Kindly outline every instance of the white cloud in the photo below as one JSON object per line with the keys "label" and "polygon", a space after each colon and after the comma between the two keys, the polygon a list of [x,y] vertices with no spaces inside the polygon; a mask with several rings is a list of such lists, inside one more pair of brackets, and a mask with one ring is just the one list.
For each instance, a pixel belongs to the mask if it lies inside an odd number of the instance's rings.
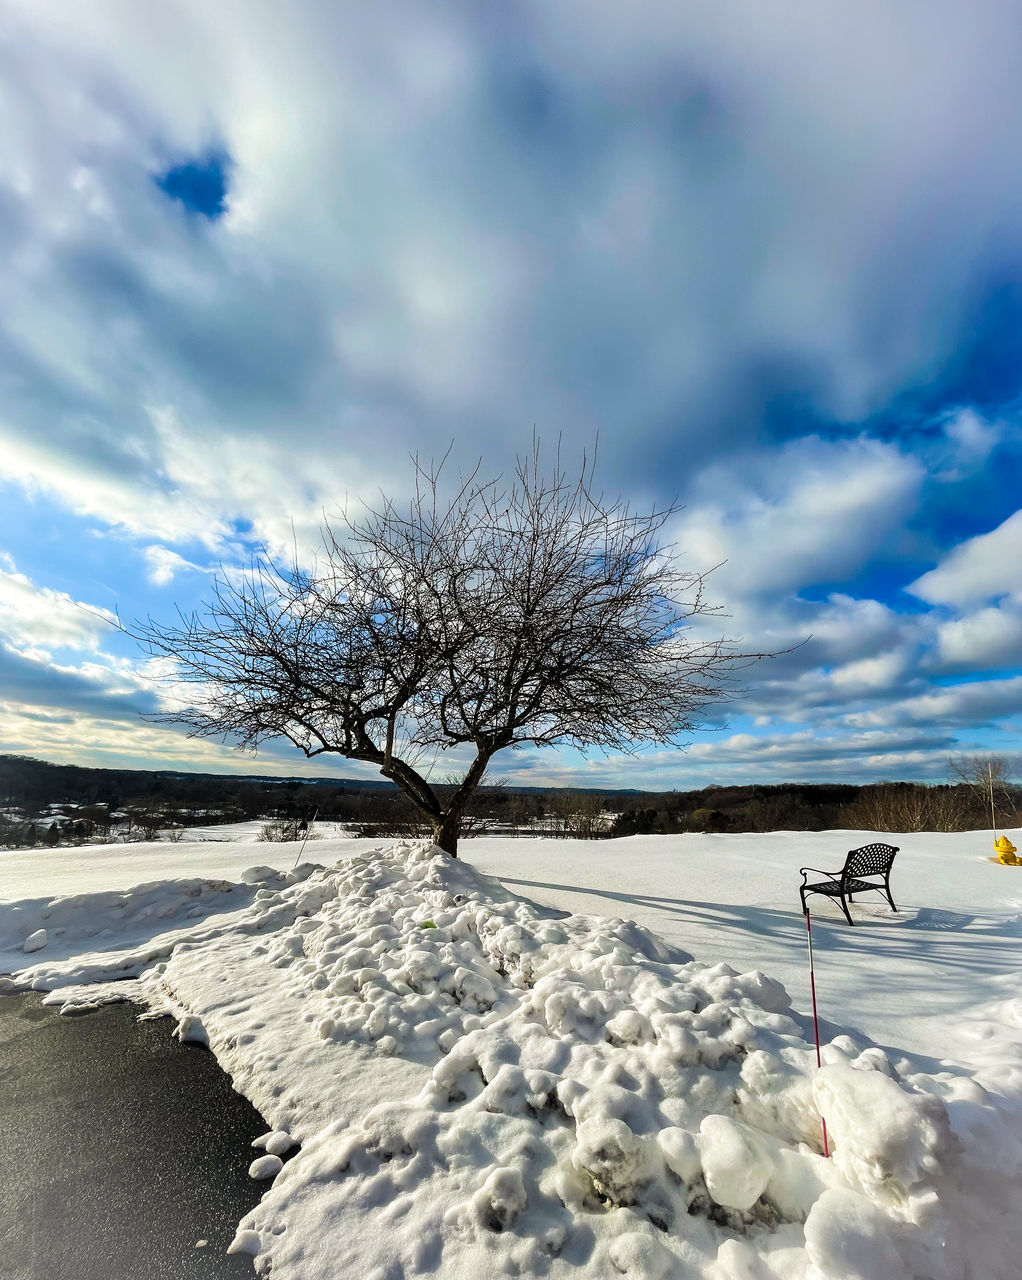
{"label": "white cloud", "polygon": [[862,764],[870,769],[877,758],[892,759],[904,755],[923,759],[930,751],[945,749],[946,738],[942,735],[922,734],[914,727],[824,735],[808,730],[769,735],[734,734],[720,739],[697,744],[690,751],[695,758],[727,760],[731,763],[770,766],[783,762],[811,764],[817,761],[839,768]]}
{"label": "white cloud", "polygon": [[[1022,94],[1000,4],[913,10],[877,3],[849,14],[734,6],[525,5],[488,27],[472,9],[376,6],[358,11],[307,0],[282,25],[276,5],[179,1],[155,7],[103,0],[91,5],[12,5],[0,161],[6,311],[16,389],[3,428],[20,482],[41,485],[76,508],[145,535],[222,545],[235,519],[253,519],[256,537],[276,540],[289,519],[332,499],[333,491],[388,485],[408,449],[472,461],[483,445],[498,468],[536,426],[576,444],[602,429],[605,461],[626,487],[675,485],[658,461],[675,447],[698,458],[753,438],[774,395],[793,388],[840,417],[863,413],[941,364],[973,304],[974,273],[993,230],[1013,225],[1022,176],[1011,163]],[[195,222],[157,193],[149,174],[214,140],[226,144],[234,164],[228,216],[215,227]],[[948,431],[969,449],[986,438],[963,418]],[[160,431],[145,406],[174,414],[176,432]]]}
{"label": "white cloud", "polygon": [[48,651],[69,648],[95,654],[116,618],[109,610],[75,600],[68,594],[37,585],[24,575],[16,572],[13,560],[7,557],[8,570],[0,570],[0,636],[20,651]]}
{"label": "white cloud", "polygon": [[[40,586],[15,569],[0,572],[0,690],[11,703],[20,705],[22,715],[38,714],[51,718],[54,708],[62,708],[70,718],[105,716],[124,725],[133,722],[141,711],[156,710],[158,700],[148,664],[106,652],[103,645],[113,637],[120,623],[109,610],[73,599],[69,594]],[[87,735],[79,740],[79,749],[94,750],[93,739]],[[9,721],[3,731],[11,750],[21,749],[8,740],[14,721]]]}
{"label": "white cloud", "polygon": [[270,744],[257,752],[240,752],[214,740],[187,737],[184,731],[144,720],[134,713],[108,714],[101,705],[90,709],[60,708],[0,698],[0,752],[27,755],[59,763],[83,764],[83,743],[89,743],[88,763],[97,767],[125,768],[163,768],[245,775],[324,777],[346,777],[380,780],[375,767],[330,756],[307,762],[287,746]]}
{"label": "white cloud", "polygon": [[812,632],[811,653],[818,656],[818,661],[828,665],[852,663],[868,655],[875,655],[904,642],[907,630],[914,621],[896,613],[888,606],[874,599],[858,599],[843,593],[832,593],[826,601],[816,605],[805,604],[801,606],[805,626]]}
{"label": "white cloud", "polygon": [[207,572],[165,546],[152,545],[143,549],[147,567],[147,575],[150,582],[158,586],[165,586],[173,582],[176,575],[182,572]]}
{"label": "white cloud", "polygon": [[952,686],[933,689],[902,701],[868,711],[848,713],[843,717],[846,724],[854,728],[882,727],[911,723],[922,723],[949,728],[960,728],[1001,723],[1022,715],[1022,676],[1013,676],[1004,679],[962,683]]}
{"label": "white cloud", "polygon": [[1008,667],[1016,667],[1022,664],[1022,615],[1016,609],[1000,608],[985,608],[967,616],[942,623],[937,630],[937,651],[934,666],[944,671],[985,671]]}
{"label": "white cloud", "polygon": [[910,665],[909,656],[904,650],[896,650],[856,661],[839,668],[831,674],[831,682],[839,697],[842,690],[852,692],[890,690],[903,682]]}
{"label": "white cloud", "polygon": [[954,749],[954,737],[946,729],[909,725],[897,728],[850,731],[841,727],[827,733],[811,730],[766,734],[737,733],[716,735],[696,742],[688,750],[646,750],[634,756],[596,757],[581,764],[564,759],[551,752],[534,752],[525,771],[516,762],[508,772],[514,782],[539,785],[613,787],[627,777],[627,785],[653,790],[687,790],[709,785],[768,784],[789,781],[839,781],[869,783],[892,777],[938,780],[947,778],[949,753]]}
{"label": "white cloud", "polygon": [[1018,510],[992,531],[964,541],[952,549],[934,569],[922,575],[906,589],[926,602],[960,607],[1013,594],[1022,597],[1022,510]]}
{"label": "white cloud", "polygon": [[60,710],[12,701],[0,702],[0,752],[27,755],[58,763],[83,764],[82,743],[89,743],[89,763],[97,767],[146,767],[139,762],[159,762],[158,767],[203,771],[246,773],[287,773],[282,761],[242,755],[214,742],[189,738],[170,731],[164,726],[149,724],[137,718],[128,719],[72,710]]}
{"label": "white cloud", "polygon": [[810,436],[770,451],[712,466],[699,477],[693,499],[677,520],[677,541],[693,568],[703,569],[727,561],[711,580],[711,587],[730,601],[794,591],[818,583],[851,577],[873,556],[889,552],[891,536],[915,507],[923,477],[921,464],[892,446],[864,437],[848,441],[826,441]]}
{"label": "white cloud", "polygon": [[1005,423],[988,421],[973,408],[965,405],[945,415],[942,424],[950,455],[946,460],[939,478],[945,480],[956,480],[981,469],[1006,432]]}

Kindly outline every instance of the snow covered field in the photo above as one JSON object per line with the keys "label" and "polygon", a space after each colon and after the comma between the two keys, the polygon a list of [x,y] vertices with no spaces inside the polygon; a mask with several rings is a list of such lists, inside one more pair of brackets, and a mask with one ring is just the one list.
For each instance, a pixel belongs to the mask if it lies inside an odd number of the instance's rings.
{"label": "snow covered field", "polygon": [[[825,1067],[815,1070],[797,867],[835,867],[869,832],[635,838],[595,843],[488,839],[464,842],[461,864],[409,843],[375,851],[371,841],[316,840],[292,873],[297,846],[181,843],[0,854],[0,970],[68,1008],[125,993],[178,1016],[180,1036],[206,1042],[272,1126],[252,1170],[269,1181],[264,1201],[240,1226],[235,1248],[251,1253],[257,1270],[286,1278],[532,1275],[866,1280],[1015,1280],[1022,1241],[1022,998],[1016,997],[1022,929],[1022,872],[988,862],[990,835],[903,835],[892,879],[896,916],[878,894],[855,906],[852,930],[829,901],[812,899]],[[833,1145],[830,1160],[821,1156],[821,1111]],[[279,1156],[295,1142],[303,1149],[282,1169]]]}

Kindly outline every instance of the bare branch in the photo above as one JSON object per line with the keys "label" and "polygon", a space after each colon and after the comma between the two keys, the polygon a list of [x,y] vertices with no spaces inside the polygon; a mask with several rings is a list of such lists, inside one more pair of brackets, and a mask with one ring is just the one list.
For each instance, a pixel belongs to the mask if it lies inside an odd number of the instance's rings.
{"label": "bare branch", "polygon": [[[706,705],[735,693],[734,674],[762,655],[741,652],[725,638],[697,639],[687,630],[690,620],[718,612],[706,602],[704,574],[681,570],[677,549],[659,540],[676,507],[635,514],[622,501],[608,502],[593,488],[595,457],[584,460],[578,475],[570,478],[557,458],[549,474],[542,471],[538,441],[508,482],[481,479],[478,465],[442,500],[442,466],[413,461],[416,485],[407,512],[382,495],[376,508],[324,525],[323,560],[309,571],[262,561],[240,582],[220,573],[207,608],[169,628],[148,620],[131,631],[149,653],[172,659],[180,682],[195,691],[191,702],[166,717],[250,748],[267,738],[284,737],[308,756],[331,752],[377,765],[432,822],[438,843],[455,854],[461,818],[493,755],[512,745],[569,743],[579,748],[631,751],[644,742],[682,744]],[[468,750],[472,760],[458,786],[437,792],[413,762],[452,747]]]}

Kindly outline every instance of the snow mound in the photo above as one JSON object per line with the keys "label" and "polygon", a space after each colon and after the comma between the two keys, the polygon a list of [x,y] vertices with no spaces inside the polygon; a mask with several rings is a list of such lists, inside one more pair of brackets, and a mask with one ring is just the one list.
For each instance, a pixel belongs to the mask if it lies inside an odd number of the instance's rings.
{"label": "snow mound", "polygon": [[[762,975],[686,961],[632,922],[581,917],[556,919],[433,849],[401,845],[312,877],[335,888],[315,913],[277,931],[267,942],[265,962],[285,972],[287,988],[323,1042],[418,1060],[431,1068],[417,1097],[384,1100],[353,1122],[314,1136],[242,1226],[260,1235],[257,1269],[312,1278],[343,1273],[409,1274],[434,1269],[450,1274],[625,1275],[740,1274],[738,1243],[747,1244],[761,1275],[811,1276],[830,1247],[849,1265],[875,1235],[893,1251],[911,1253],[913,1232],[932,1229],[933,1190],[955,1148],[941,1100],[877,1070],[876,1057],[830,1046],[830,1065],[820,1074],[781,986]],[[867,1208],[837,1228],[832,1190]],[[833,1160],[821,1156],[820,1104],[832,1113]],[[323,1234],[331,1235],[330,1251],[316,1251]]]}

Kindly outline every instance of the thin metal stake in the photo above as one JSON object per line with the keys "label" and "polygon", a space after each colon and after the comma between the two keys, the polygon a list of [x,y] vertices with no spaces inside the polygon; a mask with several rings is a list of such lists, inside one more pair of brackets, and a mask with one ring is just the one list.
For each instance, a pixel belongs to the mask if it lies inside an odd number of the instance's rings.
{"label": "thin metal stake", "polygon": [[[822,1066],[818,1020],[811,927],[809,910],[805,907],[804,912],[808,944],[810,983],[817,1068]],[[823,1153],[825,1157],[829,1157],[828,1135],[825,1118],[821,1115],[821,1119],[823,1143]]]}
{"label": "thin metal stake", "polygon": [[311,819],[308,823],[305,836],[300,847],[294,866],[296,868],[300,861],[307,841],[311,833],[313,824],[318,816],[318,806]]}
{"label": "thin metal stake", "polygon": [[988,773],[989,795],[991,814],[991,823],[995,845],[997,840],[997,832],[994,801],[994,792],[992,772],[992,762],[988,760]]}

